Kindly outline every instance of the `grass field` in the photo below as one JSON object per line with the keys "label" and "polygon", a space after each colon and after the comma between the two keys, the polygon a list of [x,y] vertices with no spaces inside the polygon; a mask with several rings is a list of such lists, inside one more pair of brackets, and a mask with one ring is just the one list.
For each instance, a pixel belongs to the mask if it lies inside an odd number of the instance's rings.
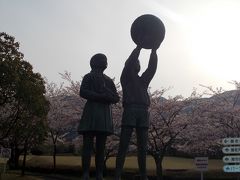
{"label": "grass field", "polygon": [[[163,163],[164,175],[168,176],[179,177],[177,176],[185,177],[189,177],[200,178],[200,173],[195,168],[194,159],[183,158],[173,157],[164,157]],[[76,176],[79,176],[81,167],[81,157],[77,156],[57,156],[57,160],[56,158],[58,172],[61,172],[61,170],[78,172]],[[208,178],[221,179],[231,179],[238,176],[236,174],[228,174],[224,173],[222,169],[223,165],[222,160],[209,160],[208,172],[204,172],[204,177]],[[33,168],[52,169],[52,156],[28,156],[27,161],[27,166]],[[133,156],[131,157],[127,157],[125,163],[124,172],[132,173],[136,173],[138,169],[137,162],[137,158]],[[155,163],[152,157],[147,157],[147,165],[148,175],[153,176],[155,175]],[[107,168],[113,171],[115,168],[115,158],[110,158],[107,163]],[[95,165],[94,162],[94,158],[92,158],[91,166],[94,170]],[[1,158],[0,161],[1,163]]]}
{"label": "grass field", "polygon": [[[163,161],[163,168],[166,170],[190,170],[194,171],[195,170],[194,159],[183,158],[173,157],[165,157]],[[73,167],[80,168],[81,166],[81,157],[77,156],[57,156],[56,160],[57,164],[57,167],[75,168]],[[50,156],[28,156],[28,158],[27,162],[28,166],[37,167],[52,167],[52,162],[53,164],[52,157]],[[134,156],[130,157],[127,157],[126,159],[124,168],[130,170],[135,170],[137,167],[137,158]],[[222,160],[209,160],[209,164],[208,168],[210,171],[215,170],[222,170],[223,165]],[[153,172],[154,172],[156,167],[155,164],[154,159],[148,155],[147,160],[147,167],[148,171]],[[107,167],[111,169],[115,169],[115,158],[110,158],[107,163]],[[95,166],[94,162],[94,158],[92,158],[91,165],[93,167]]]}
{"label": "grass field", "polygon": [[[180,176],[178,175],[185,176],[195,176],[200,173],[195,170],[194,159],[183,158],[173,157],[164,157],[163,164],[164,174],[169,175],[173,175]],[[69,169],[77,171],[81,170],[81,157],[77,156],[57,156],[57,161],[56,159],[58,169]],[[28,166],[35,167],[39,167],[52,168],[52,156],[29,156],[27,163]],[[208,167],[209,171],[205,173],[208,176],[217,176],[221,177],[224,174],[222,170],[223,165],[222,160],[209,160],[209,165]],[[125,172],[136,173],[138,169],[137,161],[137,157],[131,156],[133,157],[127,157],[125,162],[124,169]],[[150,155],[147,159],[147,166],[148,174],[153,176],[156,174],[155,169],[156,169],[154,160]],[[107,168],[111,170],[115,170],[115,158],[110,158],[107,163]],[[94,158],[92,157],[91,166],[93,168],[95,167]],[[227,173],[226,176],[230,176]]]}
{"label": "grass field", "polygon": [[10,173],[6,174],[2,174],[1,177],[2,180],[43,180],[43,178],[40,178],[32,176],[25,176],[23,177],[19,175],[13,174],[8,174]]}

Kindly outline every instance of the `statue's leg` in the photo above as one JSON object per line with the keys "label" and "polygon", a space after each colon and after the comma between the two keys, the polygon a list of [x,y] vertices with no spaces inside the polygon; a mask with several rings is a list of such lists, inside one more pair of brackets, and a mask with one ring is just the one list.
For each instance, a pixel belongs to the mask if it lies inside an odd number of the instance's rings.
{"label": "statue's leg", "polygon": [[96,155],[95,159],[96,169],[96,180],[103,180],[103,176],[104,162],[104,156],[106,140],[107,136],[104,134],[97,134],[96,137]]}
{"label": "statue's leg", "polygon": [[147,180],[146,165],[146,160],[147,148],[148,132],[148,128],[137,128],[136,131],[137,135],[137,139],[138,155],[138,162],[140,174],[141,176],[141,180]]}
{"label": "statue's leg", "polygon": [[127,151],[130,139],[132,134],[133,128],[134,127],[127,126],[123,126],[121,130],[121,133],[119,146],[118,153],[116,159],[116,167],[115,180],[120,180],[123,167],[124,166],[125,158]]}
{"label": "statue's leg", "polygon": [[83,176],[83,180],[87,180],[91,179],[89,177],[89,172],[91,160],[91,156],[93,147],[93,140],[94,136],[91,134],[87,134],[87,133],[83,135],[83,142],[82,159]]}

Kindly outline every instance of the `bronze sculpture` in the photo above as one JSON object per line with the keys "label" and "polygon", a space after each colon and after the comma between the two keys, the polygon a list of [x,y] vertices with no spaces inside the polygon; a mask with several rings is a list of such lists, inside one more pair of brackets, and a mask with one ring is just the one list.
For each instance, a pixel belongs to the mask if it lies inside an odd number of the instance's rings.
{"label": "bronze sculpture", "polygon": [[[120,141],[118,152],[116,160],[116,167],[115,180],[120,180],[123,167],[127,150],[132,133],[134,128],[136,129],[137,139],[138,155],[138,163],[140,174],[141,180],[147,180],[146,165],[147,139],[148,140],[149,115],[148,108],[150,104],[150,99],[148,94],[148,90],[149,84],[153,77],[155,73],[157,68],[157,64],[158,60],[156,52],[164,38],[165,33],[165,29],[163,24],[160,19],[152,15],[143,15],[136,19],[132,25],[131,31],[132,39],[137,45],[125,63],[125,65],[121,75],[121,82],[123,93],[123,105],[124,111],[122,117],[122,121]],[[144,73],[140,77],[138,74],[140,70],[140,64],[138,59],[140,52],[142,48],[148,49],[152,49],[149,62],[148,67]]]}
{"label": "bronze sculpture", "polygon": [[105,145],[107,136],[113,133],[113,126],[111,112],[111,104],[119,102],[119,97],[115,86],[111,78],[105,75],[103,72],[107,67],[107,57],[103,54],[96,54],[90,59],[91,72],[85,75],[82,81],[80,89],[80,96],[87,99],[79,125],[78,130],[79,134],[83,135],[82,165],[83,171],[83,180],[89,180],[89,171],[93,147],[94,137],[96,137],[96,155],[95,159],[96,169],[96,180],[103,180],[104,155]]}
{"label": "bronze sculpture", "polygon": [[137,18],[133,23],[131,27],[131,35],[132,39],[138,46],[143,48],[146,49],[158,49],[165,36],[165,29],[164,25],[161,20],[157,17],[153,15],[149,14],[145,14]]}

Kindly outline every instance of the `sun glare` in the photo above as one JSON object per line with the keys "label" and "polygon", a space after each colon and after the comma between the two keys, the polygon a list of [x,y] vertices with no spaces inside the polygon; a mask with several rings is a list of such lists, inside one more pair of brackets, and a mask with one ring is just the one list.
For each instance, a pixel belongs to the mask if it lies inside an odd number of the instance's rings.
{"label": "sun glare", "polygon": [[222,79],[227,80],[238,80],[240,76],[240,53],[239,49],[240,37],[240,22],[239,24],[240,13],[239,9],[240,7],[240,3],[237,1],[225,1],[221,4],[214,4],[210,5],[190,21],[189,27],[190,33],[188,36],[189,38],[190,46],[189,46],[194,64],[200,68],[206,73],[214,78]]}

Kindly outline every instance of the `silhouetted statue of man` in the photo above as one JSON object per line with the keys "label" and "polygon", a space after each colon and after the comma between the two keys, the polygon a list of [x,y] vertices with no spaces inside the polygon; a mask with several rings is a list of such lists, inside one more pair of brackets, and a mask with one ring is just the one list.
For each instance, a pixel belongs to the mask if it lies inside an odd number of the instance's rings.
{"label": "silhouetted statue of man", "polygon": [[125,63],[125,66],[122,72],[121,77],[121,82],[123,93],[123,104],[124,110],[122,120],[121,134],[119,148],[116,161],[116,170],[115,179],[120,180],[123,167],[130,139],[134,128],[136,128],[137,139],[138,155],[138,164],[141,177],[142,180],[147,180],[146,167],[146,159],[147,143],[148,135],[149,119],[149,115],[148,108],[150,104],[150,99],[148,93],[148,88],[149,84],[153,77],[156,71],[157,67],[158,57],[157,59],[156,49],[152,49],[148,66],[145,72],[140,76],[138,74],[140,70],[140,64],[138,58],[140,53],[141,47],[137,46],[133,51]]}
{"label": "silhouetted statue of man", "polygon": [[96,155],[95,159],[96,169],[96,180],[103,180],[104,153],[105,149],[105,145],[107,136],[113,133],[113,126],[111,112],[111,104],[119,102],[119,97],[113,81],[107,76],[103,72],[107,67],[107,57],[103,54],[97,54],[92,57],[90,61],[90,65],[92,69],[91,72],[85,75],[82,81],[80,91],[80,96],[87,99],[80,122],[78,130],[83,136],[82,164],[83,172],[83,180],[89,180],[89,171],[93,146],[94,137],[96,137]]}

